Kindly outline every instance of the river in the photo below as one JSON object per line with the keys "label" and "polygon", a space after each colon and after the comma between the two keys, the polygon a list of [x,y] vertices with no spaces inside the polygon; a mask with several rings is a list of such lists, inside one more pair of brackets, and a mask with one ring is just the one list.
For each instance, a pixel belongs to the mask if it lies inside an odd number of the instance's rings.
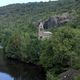
{"label": "river", "polygon": [[24,62],[18,61],[20,60],[12,59],[4,59],[4,57],[2,53],[0,53],[0,80],[46,80],[45,77],[46,77],[45,74],[44,69],[40,66],[33,64],[29,63],[31,64],[28,64]]}

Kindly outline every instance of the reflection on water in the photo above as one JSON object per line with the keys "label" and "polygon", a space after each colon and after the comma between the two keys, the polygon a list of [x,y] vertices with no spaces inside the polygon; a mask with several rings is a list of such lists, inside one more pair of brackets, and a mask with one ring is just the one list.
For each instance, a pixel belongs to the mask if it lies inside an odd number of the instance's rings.
{"label": "reflection on water", "polygon": [[0,72],[0,80],[14,80],[14,78],[9,75],[10,74]]}
{"label": "reflection on water", "polygon": [[45,80],[45,73],[43,68],[39,66],[31,64],[27,64],[23,62],[13,59],[14,60],[10,59],[4,60],[3,56],[4,55],[0,54],[0,80]]}
{"label": "reflection on water", "polygon": [[[6,60],[5,66],[3,65],[4,66],[0,66],[0,80],[45,80],[45,74],[43,68],[42,68],[39,66],[34,65],[32,64],[28,64],[21,62],[17,60],[13,60],[10,59]],[[2,74],[2,72],[3,72],[3,73]],[[9,76],[9,74],[10,74],[10,75]],[[12,76],[12,77],[11,78],[11,76]]]}
{"label": "reflection on water", "polygon": [[15,60],[13,60],[9,59],[11,60],[8,59],[6,64],[8,69],[7,73],[8,72],[10,74],[12,75],[10,76],[14,76],[15,80],[45,80],[45,74],[43,68],[42,68],[39,66],[37,66],[32,64],[28,64]]}

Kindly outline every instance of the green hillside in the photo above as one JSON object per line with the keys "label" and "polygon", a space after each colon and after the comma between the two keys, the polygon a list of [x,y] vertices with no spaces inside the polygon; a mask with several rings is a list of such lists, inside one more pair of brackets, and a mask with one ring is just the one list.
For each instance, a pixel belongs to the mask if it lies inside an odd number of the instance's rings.
{"label": "green hillside", "polygon": [[[24,61],[28,63],[32,63],[36,64],[41,65],[45,68],[47,77],[47,80],[59,80],[57,79],[59,75],[60,74],[67,70],[72,68],[73,69],[80,70],[80,0],[58,0],[58,1],[40,2],[29,3],[23,4],[14,4],[1,7],[0,8],[0,45],[3,46],[3,49],[5,57],[10,58],[16,58],[20,60]],[[60,27],[48,29],[53,33],[51,38],[47,40],[43,40],[43,41],[37,39],[37,33],[38,31],[36,26],[39,21],[44,20],[44,21],[50,17],[52,16],[64,14],[62,13],[68,12],[72,17],[72,21],[68,23],[66,23],[60,26]],[[76,78],[72,80],[80,80]]]}
{"label": "green hillside", "polygon": [[73,0],[69,1],[71,0],[67,1],[69,0],[63,1],[65,0],[61,0],[57,1],[45,2],[36,3],[38,2],[33,3],[21,4],[14,4],[6,6],[0,8],[0,26],[7,27],[9,28],[10,27],[14,28],[18,26],[20,28],[24,26],[29,26],[27,25],[33,22],[38,22],[36,21],[46,19],[50,16],[53,16],[57,14],[62,14],[60,13],[67,12],[72,13],[77,15],[78,14],[80,13],[79,11],[80,11],[79,7],[80,5],[78,0]]}

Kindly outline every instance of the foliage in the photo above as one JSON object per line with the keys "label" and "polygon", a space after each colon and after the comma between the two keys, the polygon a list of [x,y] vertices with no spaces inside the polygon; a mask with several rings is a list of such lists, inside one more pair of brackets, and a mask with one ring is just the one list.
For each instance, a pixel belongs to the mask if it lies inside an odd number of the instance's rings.
{"label": "foliage", "polygon": [[80,55],[79,53],[80,49],[79,51],[80,45],[79,46],[80,42],[80,30],[78,29],[76,29],[68,27],[64,27],[56,29],[51,38],[52,39],[46,40],[45,41],[43,46],[45,47],[42,49],[42,52],[40,56],[40,62],[45,68],[50,69],[48,68],[53,68],[56,73],[58,73],[64,70],[64,68],[70,67],[74,67],[72,66],[79,63],[76,61],[79,61]]}
{"label": "foliage", "polygon": [[50,71],[48,71],[47,74],[47,80],[58,80],[57,76],[55,76],[55,74]]}
{"label": "foliage", "polygon": [[80,74],[79,76],[77,76],[73,79],[76,80],[80,80]]}
{"label": "foliage", "polygon": [[[62,72],[67,68],[71,68],[80,69],[80,32],[80,0],[58,0],[58,1],[40,2],[29,3],[23,4],[15,4],[9,5],[2,7],[0,7],[0,45],[2,45],[4,49],[4,53],[6,57],[18,58],[19,59],[27,62],[28,63],[37,63],[43,66],[47,71],[47,80],[57,80],[55,73],[57,73],[57,74]],[[51,38],[43,41],[38,40],[37,37],[37,28],[36,26],[38,22],[42,20],[46,20],[48,17],[57,15],[58,13],[59,15],[66,12],[68,12],[73,18],[71,22],[63,25],[63,27],[61,27],[62,25],[61,26],[54,29],[48,29],[52,31],[52,33],[53,33]]]}

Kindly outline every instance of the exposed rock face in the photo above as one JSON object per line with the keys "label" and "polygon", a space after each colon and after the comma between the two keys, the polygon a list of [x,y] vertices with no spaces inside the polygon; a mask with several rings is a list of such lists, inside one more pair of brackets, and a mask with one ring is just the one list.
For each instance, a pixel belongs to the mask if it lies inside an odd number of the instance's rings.
{"label": "exposed rock face", "polygon": [[45,29],[52,28],[50,27],[55,27],[65,23],[70,21],[71,19],[70,15],[67,13],[65,13],[59,16],[49,17],[49,19],[45,21],[44,20],[44,25],[43,25]]}
{"label": "exposed rock face", "polygon": [[69,71],[63,72],[63,73],[59,75],[59,80],[73,80],[74,77],[80,75],[80,71],[72,69],[67,70]]}
{"label": "exposed rock face", "polygon": [[48,20],[44,22],[44,28],[47,29],[51,27],[53,27],[57,26],[58,22],[57,24],[58,19],[55,17],[49,17],[49,19]]}

